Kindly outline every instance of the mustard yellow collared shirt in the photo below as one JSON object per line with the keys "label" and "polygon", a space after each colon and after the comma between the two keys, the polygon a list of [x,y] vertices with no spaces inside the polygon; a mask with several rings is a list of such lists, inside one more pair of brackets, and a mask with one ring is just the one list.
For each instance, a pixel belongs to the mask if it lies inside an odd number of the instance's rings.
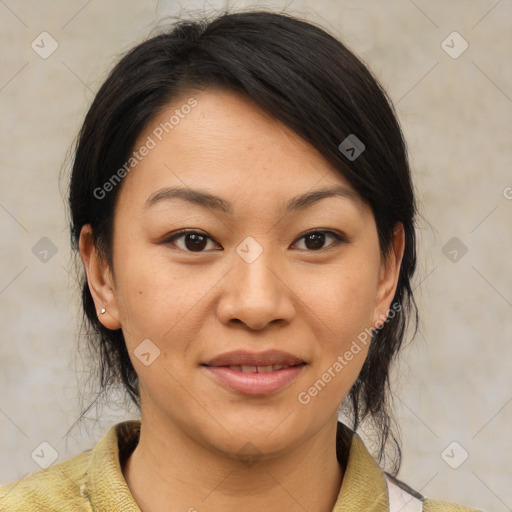
{"label": "mustard yellow collared shirt", "polygon": [[[138,441],[140,429],[140,420],[130,420],[114,425],[94,447],[66,461],[54,465],[0,488],[0,512],[141,512],[132,496],[122,473],[120,457],[123,461],[134,449]],[[346,469],[338,497],[332,512],[389,512],[390,508],[388,487],[386,483],[386,475],[373,458],[359,436],[353,433]],[[443,501],[424,498],[420,498],[424,512],[476,512],[475,509]],[[348,428],[339,422],[338,428]]]}

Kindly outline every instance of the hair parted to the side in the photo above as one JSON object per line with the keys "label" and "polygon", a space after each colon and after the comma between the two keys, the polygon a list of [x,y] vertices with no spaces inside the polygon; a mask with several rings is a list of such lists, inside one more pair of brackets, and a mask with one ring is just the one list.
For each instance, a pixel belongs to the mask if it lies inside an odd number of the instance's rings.
{"label": "hair parted to the side", "polygon": [[[179,20],[166,31],[137,45],[118,62],[95,96],[77,138],[69,186],[69,205],[71,242],[75,255],[79,254],[79,239],[82,226],[91,223],[95,245],[114,273],[112,251],[114,210],[120,187],[115,187],[100,200],[94,193],[126,162],[141,131],[154,116],[176,98],[192,96],[194,91],[220,87],[243,94],[260,108],[285,124],[319,151],[352,185],[374,214],[382,257],[390,251],[395,223],[402,222],[405,233],[405,248],[396,292],[391,306],[397,311],[372,337],[368,355],[358,378],[343,403],[355,431],[364,420],[371,423],[378,439],[378,459],[382,462],[388,442],[392,441],[395,451],[392,473],[397,474],[401,461],[400,444],[390,409],[389,373],[391,364],[401,348],[407,328],[413,319],[417,330],[418,314],[410,282],[416,267],[415,200],[405,144],[391,101],[366,66],[338,40],[320,27],[287,14],[259,10],[217,14],[211,18],[203,17]],[[99,359],[100,391],[115,383],[121,383],[134,403],[140,408],[137,374],[132,366],[121,329],[110,330],[101,325],[82,266],[79,278],[83,311],[83,328]],[[366,147],[361,155],[351,162],[337,148],[349,134],[355,134]]]}

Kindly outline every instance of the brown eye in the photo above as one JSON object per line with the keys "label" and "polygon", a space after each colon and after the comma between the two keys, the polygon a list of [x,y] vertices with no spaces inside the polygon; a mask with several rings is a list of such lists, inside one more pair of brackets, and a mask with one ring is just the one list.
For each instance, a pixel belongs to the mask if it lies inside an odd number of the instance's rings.
{"label": "brown eye", "polygon": [[316,250],[319,249],[323,248],[323,246],[325,242],[325,233],[315,232],[317,233],[312,233],[305,236],[305,244],[308,249]]}
{"label": "brown eye", "polygon": [[[338,234],[331,231],[321,231],[317,230],[308,233],[302,236],[299,240],[304,240],[306,248],[311,251],[317,251],[338,245],[339,243],[346,242],[346,240]],[[326,247],[324,245],[326,241],[329,237],[335,241]]]}
{"label": "brown eye", "polygon": [[188,252],[203,252],[208,242],[211,238],[205,234],[195,231],[183,231],[176,233],[162,242],[164,243],[173,243],[177,240],[183,239],[181,244],[175,244],[181,249]]}
{"label": "brown eye", "polygon": [[203,235],[199,234],[191,233],[184,235],[184,243],[187,249],[194,251],[200,251],[204,249],[206,245],[206,239],[208,238]]}

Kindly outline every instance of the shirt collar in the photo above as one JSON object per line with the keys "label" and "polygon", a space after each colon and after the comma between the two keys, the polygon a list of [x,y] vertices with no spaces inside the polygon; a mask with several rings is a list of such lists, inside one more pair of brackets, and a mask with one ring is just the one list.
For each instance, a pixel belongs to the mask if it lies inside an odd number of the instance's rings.
{"label": "shirt collar", "polygon": [[388,490],[384,471],[380,467],[371,455],[359,435],[339,421],[337,432],[339,437],[343,430],[351,438],[349,455],[344,471],[342,483],[335,505],[332,512],[389,512]]}
{"label": "shirt collar", "polygon": [[88,493],[93,510],[116,512],[141,512],[130,491],[122,472],[119,454],[119,443],[123,449],[134,437],[138,439],[140,428],[140,420],[129,420],[113,426],[96,445],[92,451],[88,472]]}
{"label": "shirt collar", "polygon": [[[88,495],[94,510],[107,510],[113,512],[141,512],[130,491],[122,473],[120,455],[122,459],[132,451],[137,443],[140,431],[140,420],[129,420],[114,425],[97,444],[92,451],[88,469]],[[348,461],[344,472],[342,484],[332,512],[385,512],[389,511],[388,493],[384,472],[375,461],[358,435],[340,422],[338,422],[338,436],[343,430],[351,437]]]}

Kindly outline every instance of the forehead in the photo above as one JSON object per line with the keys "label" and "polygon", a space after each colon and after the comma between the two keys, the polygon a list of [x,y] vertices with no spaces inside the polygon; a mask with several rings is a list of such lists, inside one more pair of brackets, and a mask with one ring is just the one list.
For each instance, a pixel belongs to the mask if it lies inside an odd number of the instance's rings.
{"label": "forehead", "polygon": [[[167,187],[174,186],[207,189],[218,195],[264,205],[279,198],[283,200],[314,189],[342,186],[358,200],[357,194],[348,181],[314,148],[285,125],[264,112],[246,98],[233,92],[219,90],[193,91],[176,99],[154,117],[140,134],[133,149],[145,154],[124,180],[123,193],[129,200],[142,206],[155,191]],[[144,146],[151,149],[143,151]]]}

